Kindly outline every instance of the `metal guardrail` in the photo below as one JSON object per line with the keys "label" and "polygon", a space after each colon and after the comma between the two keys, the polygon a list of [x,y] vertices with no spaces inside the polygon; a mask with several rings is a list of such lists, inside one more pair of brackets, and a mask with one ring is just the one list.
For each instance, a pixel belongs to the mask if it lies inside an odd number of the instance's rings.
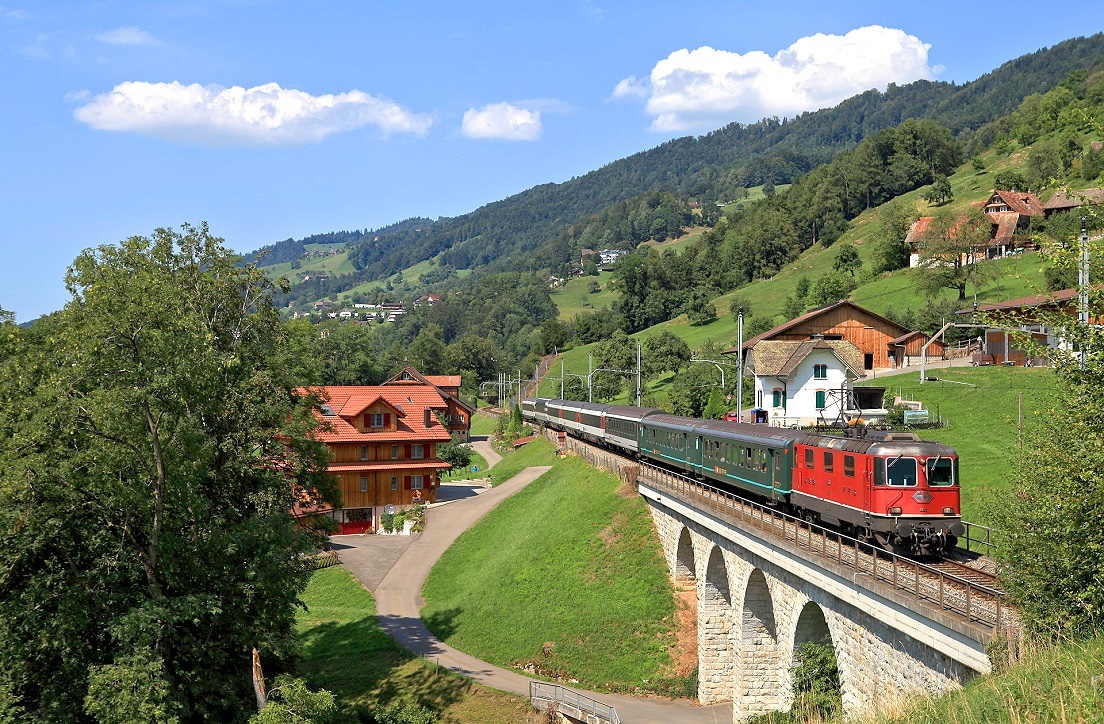
{"label": "metal guardrail", "polygon": [[730,492],[693,480],[644,462],[640,470],[641,479],[660,488],[686,503],[711,510],[735,521],[763,530],[841,565],[871,577],[940,610],[964,617],[967,621],[997,630],[1012,622],[1002,592],[967,580],[816,525],[811,525],[795,517],[739,497]]}
{"label": "metal guardrail", "polygon": [[529,686],[531,703],[536,707],[541,702],[573,708],[583,714],[588,714],[602,721],[612,724],[620,724],[620,720],[615,708],[590,697],[558,685],[530,680]]}
{"label": "metal guardrail", "polygon": [[978,524],[962,521],[965,527],[965,535],[959,539],[958,548],[964,548],[969,552],[979,552],[985,555],[992,555],[992,549],[996,546],[991,542],[992,528]]}

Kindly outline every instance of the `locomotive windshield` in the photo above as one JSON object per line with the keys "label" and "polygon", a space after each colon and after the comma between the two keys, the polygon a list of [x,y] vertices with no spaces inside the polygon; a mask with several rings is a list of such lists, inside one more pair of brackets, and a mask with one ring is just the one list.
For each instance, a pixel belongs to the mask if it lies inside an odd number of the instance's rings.
{"label": "locomotive windshield", "polygon": [[908,486],[917,486],[917,461],[913,458],[907,458],[898,456],[889,460],[875,459],[874,463],[874,485]]}
{"label": "locomotive windshield", "polygon": [[938,487],[955,485],[957,476],[957,460],[947,457],[928,458],[926,465],[927,479],[928,485]]}

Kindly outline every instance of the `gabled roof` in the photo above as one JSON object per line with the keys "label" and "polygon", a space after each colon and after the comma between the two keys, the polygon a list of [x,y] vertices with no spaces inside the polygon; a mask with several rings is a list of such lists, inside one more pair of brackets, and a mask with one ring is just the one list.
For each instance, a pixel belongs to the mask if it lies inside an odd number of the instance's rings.
{"label": "gabled roof", "polygon": [[1063,189],[1059,189],[1044,205],[1044,211],[1054,211],[1075,208],[1085,204],[1099,204],[1104,203],[1104,189],[1098,188],[1087,189],[1067,192]]}
{"label": "gabled roof", "polygon": [[[447,442],[452,436],[431,414],[431,425],[426,428],[424,410],[446,410],[445,401],[435,387],[428,385],[402,385],[398,386],[324,386],[310,389],[338,414],[330,416],[316,410],[316,415],[329,429],[318,430],[318,440],[325,442]],[[362,433],[350,421],[370,405],[381,400],[396,411],[396,430],[377,430]],[[358,410],[346,416],[347,410]]]}
{"label": "gabled roof", "polygon": [[405,412],[400,405],[393,404],[378,393],[374,394],[356,395],[350,396],[340,408],[334,408],[337,414],[343,418],[350,419],[356,416],[379,401],[381,401],[393,410],[394,410],[399,417],[405,416]]}
{"label": "gabled roof", "polygon": [[791,379],[799,365],[812,354],[818,351],[828,351],[840,360],[848,371],[858,378],[863,377],[862,364],[862,352],[853,344],[843,340],[763,340],[756,343],[751,351],[753,365],[756,376],[767,376]]}
{"label": "gabled roof", "polygon": [[[402,370],[384,382],[383,385],[408,385],[421,384],[433,386],[443,398],[451,401],[456,405],[464,409],[469,415],[474,412],[476,408],[461,400],[456,396],[438,388],[443,387],[461,387],[461,375],[422,375],[417,369],[410,365],[406,365]],[[434,380],[446,380],[450,382],[455,381],[455,384],[446,384]],[[412,379],[403,379],[404,374]]]}
{"label": "gabled roof", "polygon": [[[868,316],[896,328],[901,333],[909,331],[907,328],[887,318],[859,306],[853,302],[845,299],[832,304],[817,308],[743,342],[743,349],[749,349],[760,341],[769,340],[776,336],[817,317],[844,306],[850,307],[857,312]],[[733,354],[740,351],[738,347],[733,347],[723,351],[727,354]]]}
{"label": "gabled roof", "polygon": [[1042,216],[1044,211],[1042,202],[1032,193],[1003,190],[994,190],[986,206],[995,203],[998,198],[1013,211],[1019,214],[1029,216]]}
{"label": "gabled roof", "polygon": [[1016,212],[995,212],[987,214],[996,227],[995,233],[991,241],[994,244],[1005,244],[1009,243],[1016,232],[1019,221],[1020,214]]}

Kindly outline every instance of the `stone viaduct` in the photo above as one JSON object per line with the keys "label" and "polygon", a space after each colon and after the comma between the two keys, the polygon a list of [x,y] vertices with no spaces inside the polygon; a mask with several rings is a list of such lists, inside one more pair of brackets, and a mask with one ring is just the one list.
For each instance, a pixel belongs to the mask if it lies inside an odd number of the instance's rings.
{"label": "stone viaduct", "polygon": [[677,587],[696,587],[698,611],[699,697],[702,704],[732,700],[735,721],[765,712],[788,710],[793,702],[792,673],[795,648],[806,642],[832,643],[837,656],[845,711],[850,714],[891,706],[916,693],[938,693],[957,687],[968,678],[991,669],[985,645],[993,635],[993,628],[921,602],[895,588],[802,548],[781,543],[765,532],[747,527],[685,499],[657,481],[642,476],[638,489],[648,504]]}

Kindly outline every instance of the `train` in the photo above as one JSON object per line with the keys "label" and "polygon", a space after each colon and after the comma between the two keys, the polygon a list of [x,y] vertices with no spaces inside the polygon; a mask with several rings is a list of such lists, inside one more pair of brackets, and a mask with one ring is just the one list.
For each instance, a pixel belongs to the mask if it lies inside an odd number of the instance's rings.
{"label": "train", "polygon": [[864,430],[862,434],[840,435],[747,423],[676,416],[659,409],[529,397],[522,402],[522,417],[528,422],[562,431],[588,442],[713,484],[721,488],[750,494],[812,524],[826,524],[892,552],[918,556],[946,555],[965,532],[961,517],[958,455],[953,448],[940,443],[920,440],[914,433]]}

